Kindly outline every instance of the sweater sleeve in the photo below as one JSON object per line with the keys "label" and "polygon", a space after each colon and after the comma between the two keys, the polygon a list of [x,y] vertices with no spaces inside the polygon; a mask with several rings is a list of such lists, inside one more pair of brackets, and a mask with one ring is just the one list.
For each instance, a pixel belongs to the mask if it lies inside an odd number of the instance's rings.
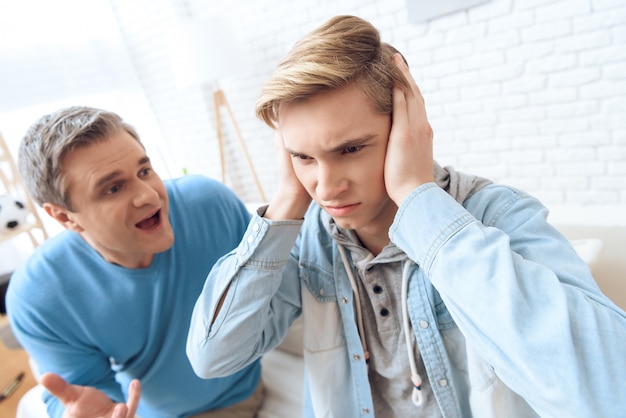
{"label": "sweater sleeve", "polygon": [[[7,297],[7,312],[16,338],[36,364],[40,373],[52,372],[60,375],[66,380],[75,384],[94,387],[104,392],[115,402],[124,402],[125,398],[119,385],[116,381],[108,358],[95,348],[82,344],[75,344],[70,342],[77,330],[74,324],[80,323],[80,316],[77,311],[71,319],[65,316],[67,309],[56,309],[54,305],[39,302],[45,290],[35,289],[31,286],[23,286],[29,274],[39,274],[33,271],[21,269],[16,272],[11,279]],[[45,391],[43,397],[50,417],[61,418],[65,409],[56,397]],[[63,305],[64,301],[58,301],[58,305]],[[43,306],[51,308],[46,310]]]}

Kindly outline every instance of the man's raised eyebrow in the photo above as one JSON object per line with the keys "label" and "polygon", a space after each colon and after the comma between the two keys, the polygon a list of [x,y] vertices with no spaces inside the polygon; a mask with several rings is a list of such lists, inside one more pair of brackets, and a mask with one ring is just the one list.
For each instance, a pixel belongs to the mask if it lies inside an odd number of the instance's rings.
{"label": "man's raised eyebrow", "polygon": [[[117,170],[110,173],[99,179],[96,183],[96,187],[100,187],[110,181],[117,177],[121,174],[121,171]],[[147,155],[142,157],[138,160],[138,165],[142,165],[146,164],[150,162],[150,159]]]}
{"label": "man's raised eyebrow", "polygon": [[96,188],[98,188],[104,185],[117,177],[121,174],[121,171],[117,170],[116,170],[100,178],[96,183]]}

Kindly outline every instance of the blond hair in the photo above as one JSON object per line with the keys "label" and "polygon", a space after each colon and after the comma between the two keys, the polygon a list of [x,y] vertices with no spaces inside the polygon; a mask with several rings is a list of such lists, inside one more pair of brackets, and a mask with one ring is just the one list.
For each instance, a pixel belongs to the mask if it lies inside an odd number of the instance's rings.
{"label": "blond hair", "polygon": [[279,116],[279,108],[282,103],[304,100],[324,91],[340,89],[352,83],[358,83],[377,111],[386,114],[391,114],[393,85],[398,85],[408,90],[408,82],[392,61],[392,56],[399,52],[390,45],[380,41],[380,33],[372,24],[358,17],[345,15],[334,17],[299,40],[278,66],[264,86],[256,106],[256,115],[272,128],[276,128]]}

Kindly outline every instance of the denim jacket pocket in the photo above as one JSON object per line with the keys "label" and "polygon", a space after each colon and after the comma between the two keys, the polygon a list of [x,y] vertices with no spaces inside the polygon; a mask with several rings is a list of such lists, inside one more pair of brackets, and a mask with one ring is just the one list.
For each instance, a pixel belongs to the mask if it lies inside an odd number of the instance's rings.
{"label": "denim jacket pocket", "polygon": [[342,327],[341,314],[337,305],[337,299],[333,276],[313,266],[308,266],[300,269],[300,278],[303,284],[302,289],[302,305],[304,333],[303,343],[306,351],[313,352],[330,350],[345,346],[345,338]]}
{"label": "denim jacket pocket", "polygon": [[439,330],[446,330],[450,329],[457,328],[457,326],[448,309],[444,302],[441,299],[437,293],[436,295],[434,307],[434,311],[436,316],[437,324]]}

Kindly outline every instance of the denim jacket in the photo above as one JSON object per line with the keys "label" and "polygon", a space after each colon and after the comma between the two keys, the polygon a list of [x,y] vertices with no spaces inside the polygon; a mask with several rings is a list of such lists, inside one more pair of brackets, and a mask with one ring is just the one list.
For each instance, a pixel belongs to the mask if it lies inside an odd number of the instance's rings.
{"label": "denim jacket", "polygon": [[[432,182],[416,188],[399,208],[389,232],[390,239],[412,262],[408,286],[408,313],[437,403],[445,417],[625,417],[626,409],[626,314],[601,293],[587,267],[564,237],[546,222],[547,211],[537,200],[514,189],[492,184],[479,190],[461,205]],[[352,290],[336,244],[325,227],[325,215],[314,203],[302,221],[274,221],[254,216],[240,245],[215,265],[195,306],[186,349],[195,372],[208,379],[232,374],[278,345],[297,316],[303,315],[306,375],[304,416],[309,417],[371,417],[375,415],[364,357],[356,323]]]}

